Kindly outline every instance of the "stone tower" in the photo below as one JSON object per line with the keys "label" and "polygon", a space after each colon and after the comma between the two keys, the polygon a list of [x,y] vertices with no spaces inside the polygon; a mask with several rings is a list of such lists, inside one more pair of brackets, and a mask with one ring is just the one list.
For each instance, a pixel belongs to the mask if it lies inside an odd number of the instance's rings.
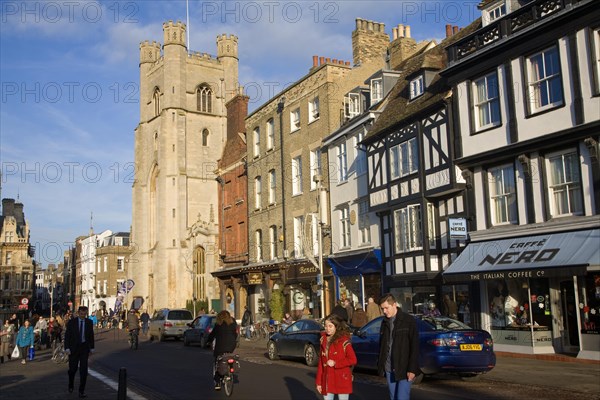
{"label": "stone tower", "polygon": [[170,21],[163,24],[164,40],[163,46],[156,42],[143,42],[140,46],[140,120],[135,132],[135,179],[132,190],[132,215],[131,242],[134,248],[129,267],[129,275],[134,281],[133,295],[145,298],[144,307],[151,311],[164,307],[185,307],[187,301],[193,299],[208,300],[211,308],[218,308],[219,288],[211,274],[218,265],[218,227],[216,214],[218,203],[218,185],[214,174],[226,137],[226,103],[232,96],[227,96],[225,88],[232,88],[230,93],[235,93],[238,83],[237,37],[222,35],[217,38],[218,58],[205,53],[189,53],[185,43],[186,27],[183,23]]}

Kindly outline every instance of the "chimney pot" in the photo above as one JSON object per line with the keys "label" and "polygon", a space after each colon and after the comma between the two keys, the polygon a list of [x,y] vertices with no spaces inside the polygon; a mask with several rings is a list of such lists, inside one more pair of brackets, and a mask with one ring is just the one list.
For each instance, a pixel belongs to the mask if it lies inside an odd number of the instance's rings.
{"label": "chimney pot", "polygon": [[398,28],[394,27],[396,28],[392,28],[392,39],[395,40],[398,38]]}
{"label": "chimney pot", "polygon": [[331,63],[331,59],[329,58],[324,59],[326,60],[326,63]]}
{"label": "chimney pot", "polygon": [[325,62],[325,57],[320,57],[320,64],[318,65],[323,65]]}
{"label": "chimney pot", "polygon": [[385,25],[384,23],[380,23],[380,33],[383,33],[384,35],[385,31]]}
{"label": "chimney pot", "polygon": [[452,26],[450,24],[446,24],[446,38],[450,37],[451,35],[452,37]]}
{"label": "chimney pot", "polygon": [[338,60],[337,59],[333,59],[332,62],[333,64],[337,64],[338,62]]}
{"label": "chimney pot", "polygon": [[319,66],[318,65],[318,57],[319,56],[315,55],[313,57],[313,67]]}
{"label": "chimney pot", "polygon": [[350,66],[351,65],[349,61],[346,61],[345,65],[348,66]]}
{"label": "chimney pot", "polygon": [[459,29],[459,28],[458,26],[454,26],[453,29],[453,34],[454,34],[458,33]]}
{"label": "chimney pot", "polygon": [[373,21],[369,20],[368,22],[367,20],[367,30],[369,31],[373,31]]}
{"label": "chimney pot", "polygon": [[405,32],[404,26],[403,24],[399,24],[397,29],[398,31],[398,36],[399,38],[404,37],[404,30]]}
{"label": "chimney pot", "polygon": [[406,38],[411,38],[411,29],[409,25],[407,25],[405,26],[405,30],[404,34]]}

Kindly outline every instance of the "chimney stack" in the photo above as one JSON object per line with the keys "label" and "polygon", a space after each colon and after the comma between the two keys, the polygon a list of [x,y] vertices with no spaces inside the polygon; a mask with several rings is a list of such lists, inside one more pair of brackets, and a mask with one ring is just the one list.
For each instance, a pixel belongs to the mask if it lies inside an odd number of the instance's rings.
{"label": "chimney stack", "polygon": [[454,26],[453,29],[453,34],[455,34],[459,32],[459,28],[458,26]]}
{"label": "chimney stack", "polygon": [[313,67],[317,67],[318,65],[318,57],[319,56],[315,55],[313,57]]}
{"label": "chimney stack", "polygon": [[452,33],[453,29],[451,25],[450,24],[446,24],[446,38],[450,37],[451,35],[452,37]]}
{"label": "chimney stack", "polygon": [[407,25],[405,26],[404,37],[409,38],[411,38],[411,29],[409,25]]}

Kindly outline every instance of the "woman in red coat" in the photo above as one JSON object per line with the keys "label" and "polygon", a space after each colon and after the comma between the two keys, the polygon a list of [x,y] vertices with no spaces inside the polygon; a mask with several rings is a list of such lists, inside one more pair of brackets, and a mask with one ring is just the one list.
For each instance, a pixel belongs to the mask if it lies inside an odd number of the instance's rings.
{"label": "woman in red coat", "polygon": [[322,394],[325,400],[334,400],[335,394],[337,394],[339,400],[347,400],[352,392],[352,375],[351,366],[354,366],[357,362],[356,356],[352,348],[349,329],[346,324],[339,316],[332,314],[325,319],[325,331],[321,333],[320,344],[320,352],[318,370],[316,377],[316,385],[318,392]]}

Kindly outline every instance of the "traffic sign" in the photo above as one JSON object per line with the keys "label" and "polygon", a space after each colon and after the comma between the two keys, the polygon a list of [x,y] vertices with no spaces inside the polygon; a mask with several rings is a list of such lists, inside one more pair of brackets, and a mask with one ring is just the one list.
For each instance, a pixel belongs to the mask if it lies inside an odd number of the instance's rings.
{"label": "traffic sign", "polygon": [[29,301],[28,298],[22,298],[21,300],[21,304],[23,305],[27,305]]}

